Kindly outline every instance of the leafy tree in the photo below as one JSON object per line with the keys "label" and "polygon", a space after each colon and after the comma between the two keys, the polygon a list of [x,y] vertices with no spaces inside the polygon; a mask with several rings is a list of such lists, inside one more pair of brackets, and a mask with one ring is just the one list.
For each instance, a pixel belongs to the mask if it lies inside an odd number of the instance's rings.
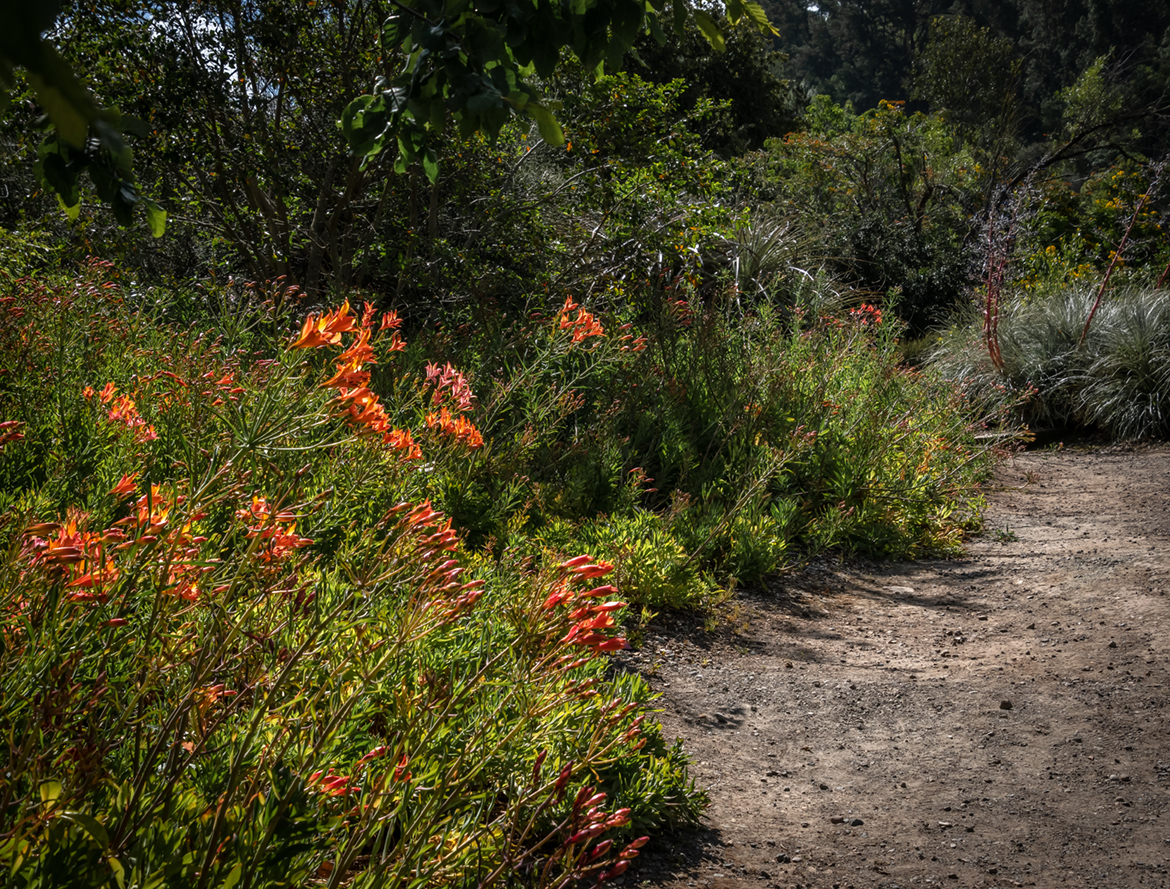
{"label": "leafy tree", "polygon": [[[1071,87],[1099,56],[1111,56],[1117,63],[1114,74],[1122,81],[1147,80],[1158,69],[1170,45],[1167,41],[1170,24],[1170,3],[1160,0],[1136,4],[1118,0],[1071,0],[1057,5],[1037,0],[1016,0],[1021,26],[1019,45],[1026,57],[1024,91],[1026,98],[1041,110],[1041,125],[1048,131],[1058,124],[1062,110],[1059,91]],[[1155,92],[1163,92],[1167,81],[1163,73],[1157,85],[1146,83]],[[1155,97],[1147,91],[1145,102]]]}
{"label": "leafy tree", "polygon": [[773,186],[772,198],[813,237],[831,269],[855,287],[879,297],[898,293],[896,309],[916,332],[937,324],[965,297],[975,270],[970,240],[986,186],[979,167],[969,151],[957,146],[943,117],[907,112],[901,104],[883,103],[877,109],[857,114],[821,95],[806,111],[807,130],[770,143],[768,175]]}
{"label": "leafy tree", "polygon": [[930,18],[949,11],[952,4],[943,0],[825,0],[814,5],[798,0],[765,0],[765,9],[779,24],[778,49],[790,57],[794,72],[804,83],[811,95],[828,94],[841,103],[850,102],[857,108],[874,108],[880,100],[904,100],[908,98],[913,59],[927,42]]}
{"label": "leafy tree", "polygon": [[914,97],[928,102],[932,111],[946,111],[947,119],[956,125],[960,139],[978,138],[980,131],[1013,131],[1019,114],[1019,89],[1023,64],[1009,38],[994,35],[988,28],[981,28],[968,16],[939,16],[931,20],[929,41],[917,60],[918,70],[914,80]]}
{"label": "leafy tree", "polygon": [[[217,265],[244,269],[253,280],[283,276],[314,294],[333,284],[405,291],[438,288],[446,261],[471,262],[467,249],[502,273],[476,276],[479,283],[530,274],[532,263],[517,263],[518,254],[537,256],[531,202],[540,199],[520,188],[510,165],[532,167],[476,137],[478,129],[493,138],[514,110],[536,120],[552,147],[562,138],[559,125],[537,97],[536,85],[561,60],[561,45],[550,51],[548,40],[559,36],[576,41],[567,50],[590,64],[619,62],[633,35],[646,26],[661,31],[659,12],[695,22],[716,43],[724,39],[707,12],[667,8],[634,16],[628,3],[584,4],[561,20],[563,10],[536,3],[528,15],[491,6],[405,7],[378,0],[337,0],[323,5],[281,0],[213,0],[195,5],[183,0],[94,0],[69,6],[54,37],[68,62],[101,85],[102,100],[146,121],[136,171],[164,201],[183,210],[171,220],[176,237],[140,256],[158,273],[187,275]],[[399,149],[383,154],[359,143],[357,159],[339,136],[336,121],[368,127],[378,114],[378,103],[413,84],[420,90],[408,107],[385,117],[381,134]],[[459,140],[436,137],[446,119],[461,123]],[[750,3],[737,6],[737,15],[762,24],[760,8]],[[442,27],[420,35],[411,30],[430,15]],[[353,102],[377,75],[382,92]],[[466,58],[451,55],[462,40],[471,50]],[[441,180],[437,174],[440,158],[448,168]]]}
{"label": "leafy tree", "polygon": [[151,256],[161,272],[186,274],[223,262],[259,280],[285,276],[316,294],[330,278],[353,285],[361,275],[354,259],[374,238],[380,208],[393,203],[395,189],[369,184],[337,132],[336,122],[344,105],[375,70],[377,25],[387,8],[380,0],[348,0],[320,7],[290,0],[218,0],[197,4],[176,0],[96,0],[71,7],[58,33],[62,54],[101,85],[103,98],[147,121],[137,171],[166,203],[183,207],[176,220],[179,237]]}
{"label": "leafy tree", "polygon": [[60,0],[24,0],[0,6],[0,115],[9,110],[12,91],[17,85],[16,68],[24,68],[33,93],[45,112],[51,127],[39,150],[36,168],[38,180],[55,194],[71,219],[80,211],[80,174],[87,171],[102,201],[109,205],[120,224],[129,226],[135,206],[142,203],[153,234],[162,235],[165,225],[165,213],[152,200],[142,197],[135,184],[132,153],[122,138],[123,132],[141,133],[141,122],[110,109],[102,109],[79,81],[68,63],[42,36],[52,27],[60,9]]}
{"label": "leafy tree", "polygon": [[785,77],[786,58],[774,50],[763,32],[749,24],[743,23],[725,30],[725,50],[717,51],[696,27],[689,27],[662,43],[645,34],[635,45],[636,58],[628,65],[644,79],[658,84],[677,79],[685,84],[680,100],[682,109],[694,110],[702,99],[730,103],[727,108],[714,116],[703,135],[706,146],[727,158],[761,148],[767,138],[781,136],[800,127],[800,115],[805,101],[797,96],[792,82]]}
{"label": "leafy tree", "polygon": [[[534,78],[550,78],[566,51],[588,70],[601,72],[605,66],[618,68],[640,32],[648,29],[659,41],[666,38],[665,24],[679,31],[690,20],[716,48],[723,49],[726,42],[715,19],[703,8],[689,8],[683,0],[579,0],[564,4],[543,0],[518,5],[492,0],[415,0],[408,4],[398,4],[383,25],[381,44],[385,58],[400,49],[407,61],[399,75],[378,77],[373,91],[352,101],[342,117],[342,127],[355,153],[370,160],[389,147],[397,154],[396,169],[403,172],[411,162],[420,161],[432,182],[438,173],[437,137],[451,120],[463,138],[481,132],[494,139],[512,114],[522,114],[535,120],[546,143],[561,145],[565,137],[551,108],[543,100]],[[754,0],[730,0],[725,5],[727,19],[733,25],[746,19],[770,31],[765,13]]]}

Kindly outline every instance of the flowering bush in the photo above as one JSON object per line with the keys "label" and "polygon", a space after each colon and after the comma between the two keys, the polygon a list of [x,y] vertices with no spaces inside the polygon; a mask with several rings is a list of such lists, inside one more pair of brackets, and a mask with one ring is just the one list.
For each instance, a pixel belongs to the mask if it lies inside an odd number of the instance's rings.
{"label": "flowering bush", "polygon": [[[682,755],[642,720],[649,691],[637,678],[606,679],[604,654],[625,646],[616,622],[624,604],[604,581],[612,566],[582,556],[530,570],[501,563],[476,575],[451,519],[425,499],[427,465],[456,466],[483,443],[466,411],[475,401],[468,382],[450,365],[415,380],[403,369],[392,397],[375,390],[371,367],[387,365],[405,346],[395,315],[341,308],[307,317],[298,335],[259,352],[233,350],[207,336],[160,326],[130,304],[107,266],[93,265],[80,280],[58,287],[15,280],[0,325],[3,365],[0,518],[1,733],[0,866],[12,886],[84,885],[281,886],[505,884],[518,878],[549,887],[618,876],[646,840],[637,831],[693,818],[702,799],[687,783]],[[259,320],[277,330],[287,327],[287,300],[256,305]]]}

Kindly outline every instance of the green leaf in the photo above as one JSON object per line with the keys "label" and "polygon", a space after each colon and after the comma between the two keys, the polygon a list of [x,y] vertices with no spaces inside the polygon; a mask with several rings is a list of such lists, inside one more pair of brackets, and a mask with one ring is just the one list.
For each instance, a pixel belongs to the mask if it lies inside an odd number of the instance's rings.
{"label": "green leaf", "polygon": [[103,825],[90,815],[82,813],[67,811],[62,816],[63,820],[69,821],[77,825],[97,843],[104,851],[109,845],[109,836]]}
{"label": "green leaf", "polygon": [[565,139],[562,127],[549,110],[536,102],[530,102],[524,110],[536,120],[541,136],[545,142],[555,147],[564,145]]}
{"label": "green leaf", "polygon": [[44,187],[58,196],[64,208],[76,207],[80,200],[77,174],[66,161],[69,150],[68,146],[62,144],[55,135],[50,135],[38,149],[38,158],[34,170],[37,178]]}
{"label": "green leaf", "polygon": [[57,195],[58,203],[68,219],[72,222],[78,220],[81,204],[79,199],[72,204],[67,204],[64,197],[59,194]]}
{"label": "green leaf", "polygon": [[113,873],[119,889],[125,889],[125,871],[124,867],[116,858],[110,857],[106,860]]}
{"label": "green leaf", "polygon": [[399,45],[399,44],[409,31],[409,27],[403,27],[403,17],[398,15],[391,15],[384,22],[381,38],[383,51],[388,51]]}
{"label": "green leaf", "polygon": [[361,157],[371,157],[381,151],[387,134],[391,131],[392,116],[386,111],[385,93],[377,96],[369,95],[360,96],[348,104],[343,112],[339,125],[354,155]]}
{"label": "green leaf", "polygon": [[48,780],[41,783],[39,787],[39,793],[42,803],[46,804],[55,803],[61,796],[63,792],[63,787],[60,782],[53,780]]}
{"label": "green leaf", "polygon": [[237,862],[228,874],[224,879],[221,885],[223,889],[232,889],[240,880],[242,873],[242,862]]}
{"label": "green leaf", "polygon": [[742,0],[742,5],[744,12],[760,30],[770,32],[772,35],[779,36],[779,32],[769,20],[765,11],[761,5],[753,0]]}
{"label": "green leaf", "polygon": [[609,55],[624,54],[625,50],[632,45],[643,23],[645,16],[645,8],[642,2],[627,2],[616,4],[611,24],[612,42]]}
{"label": "green leaf", "polygon": [[712,16],[701,10],[695,10],[693,14],[696,24],[710,45],[717,51],[723,52],[726,48],[726,43],[717,23]]}
{"label": "green leaf", "polygon": [[37,99],[64,140],[76,148],[83,148],[89,125],[94,116],[81,107],[56,86],[44,80],[39,76],[30,72],[29,80]]}
{"label": "green leaf", "polygon": [[652,36],[659,45],[665,44],[667,36],[661,25],[658,16],[652,15],[648,17],[648,25]]}
{"label": "green leaf", "polygon": [[149,135],[149,128],[145,120],[134,115],[126,114],[119,114],[117,118],[118,126],[123,133],[127,133],[144,138]]}
{"label": "green leaf", "polygon": [[428,180],[433,184],[437,181],[439,168],[437,156],[432,148],[427,148],[421,158],[423,168]]}
{"label": "green leaf", "polygon": [[158,238],[162,236],[165,232],[167,214],[165,210],[154,201],[150,199],[144,199],[142,202],[145,210],[147,221],[153,237]]}

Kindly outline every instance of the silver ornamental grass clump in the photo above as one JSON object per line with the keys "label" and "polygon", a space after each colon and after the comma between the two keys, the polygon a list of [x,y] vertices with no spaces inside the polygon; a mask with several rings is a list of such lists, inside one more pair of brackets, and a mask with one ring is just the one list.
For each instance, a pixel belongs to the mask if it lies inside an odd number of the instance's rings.
{"label": "silver ornamental grass clump", "polygon": [[1094,287],[1079,287],[1014,302],[1004,308],[999,323],[999,340],[1004,362],[1003,373],[996,370],[987,356],[981,318],[974,313],[944,334],[929,360],[948,377],[964,385],[975,398],[992,402],[1007,396],[1023,398],[1023,419],[1034,427],[1094,426],[1119,439],[1170,436],[1170,291],[1150,288],[1119,288],[1106,295],[1082,343],[1082,334],[1096,295]]}

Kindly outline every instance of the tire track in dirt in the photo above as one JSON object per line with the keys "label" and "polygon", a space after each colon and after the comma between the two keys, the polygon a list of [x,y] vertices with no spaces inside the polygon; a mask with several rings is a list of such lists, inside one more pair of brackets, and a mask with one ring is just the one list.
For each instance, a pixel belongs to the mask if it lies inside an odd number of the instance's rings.
{"label": "tire track in dirt", "polygon": [[648,848],[625,884],[710,889],[783,886],[804,889],[903,889],[910,886],[1170,887],[1170,597],[1170,448],[1161,446],[1021,454],[998,471],[987,513],[988,530],[963,559],[897,564],[821,561],[761,592],[741,594],[727,610],[725,625],[709,634],[678,621],[650,631],[640,649],[625,658],[663,694],[661,719],[668,738],[682,737],[695,762],[693,777],[712,795],[707,829]]}

